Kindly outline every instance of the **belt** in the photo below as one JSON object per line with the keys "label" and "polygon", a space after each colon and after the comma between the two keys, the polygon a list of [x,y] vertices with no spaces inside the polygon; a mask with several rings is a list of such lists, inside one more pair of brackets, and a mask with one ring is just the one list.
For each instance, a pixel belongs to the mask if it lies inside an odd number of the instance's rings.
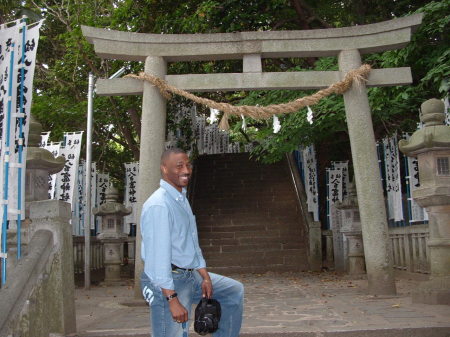
{"label": "belt", "polygon": [[173,270],[177,270],[175,269],[182,270],[191,272],[195,269],[191,269],[183,268],[179,267],[173,264],[171,264],[172,271]]}

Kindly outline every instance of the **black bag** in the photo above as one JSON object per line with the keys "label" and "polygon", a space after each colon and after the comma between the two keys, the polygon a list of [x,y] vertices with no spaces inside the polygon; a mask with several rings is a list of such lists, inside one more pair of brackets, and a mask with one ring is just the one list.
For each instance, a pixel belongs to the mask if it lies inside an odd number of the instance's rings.
{"label": "black bag", "polygon": [[195,314],[194,329],[198,334],[203,335],[217,331],[221,315],[221,307],[219,302],[215,299],[211,299],[203,298],[198,304],[195,310]]}

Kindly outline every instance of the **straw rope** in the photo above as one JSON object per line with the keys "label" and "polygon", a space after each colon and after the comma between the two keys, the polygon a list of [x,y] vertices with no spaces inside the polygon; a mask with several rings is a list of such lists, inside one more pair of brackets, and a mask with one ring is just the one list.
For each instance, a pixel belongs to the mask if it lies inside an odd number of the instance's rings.
{"label": "straw rope", "polygon": [[324,89],[318,91],[312,95],[303,97],[287,103],[269,105],[267,106],[250,106],[248,105],[236,106],[226,103],[222,103],[206,98],[200,97],[181,89],[175,87],[169,84],[164,80],[153,75],[141,71],[139,75],[131,74],[124,76],[147,81],[158,87],[162,95],[167,99],[171,99],[171,95],[169,92],[182,96],[195,102],[225,112],[219,125],[221,129],[226,130],[229,128],[228,119],[230,115],[242,115],[257,119],[266,119],[274,115],[296,112],[300,109],[306,106],[311,106],[317,103],[323,98],[333,94],[342,94],[352,86],[353,82],[357,85],[361,85],[362,82],[367,81],[367,77],[371,70],[371,66],[367,64],[363,64],[360,68],[351,70],[345,75],[344,79],[335,83]]}

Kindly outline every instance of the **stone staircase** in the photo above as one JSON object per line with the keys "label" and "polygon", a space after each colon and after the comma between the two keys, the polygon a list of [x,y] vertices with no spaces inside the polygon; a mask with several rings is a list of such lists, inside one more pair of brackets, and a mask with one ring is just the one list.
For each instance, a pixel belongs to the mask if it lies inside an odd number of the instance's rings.
{"label": "stone staircase", "polygon": [[200,244],[208,266],[208,270],[219,273],[226,274],[241,272],[262,273],[269,271],[282,272],[308,270],[305,235],[305,226],[301,221],[295,193],[287,162],[283,160],[275,164],[265,165],[250,159],[248,154],[240,154],[225,154],[202,156],[197,159],[192,204],[198,227]]}

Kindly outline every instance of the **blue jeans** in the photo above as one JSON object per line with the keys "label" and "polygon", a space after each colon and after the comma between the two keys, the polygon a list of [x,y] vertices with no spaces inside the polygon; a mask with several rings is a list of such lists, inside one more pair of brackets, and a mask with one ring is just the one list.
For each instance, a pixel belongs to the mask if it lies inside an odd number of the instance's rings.
{"label": "blue jeans", "polygon": [[[213,298],[220,302],[222,312],[218,330],[212,335],[215,337],[238,337],[242,323],[244,290],[242,283],[233,279],[212,273],[209,273],[213,287]],[[152,337],[182,337],[183,333],[182,324],[174,322],[169,307],[168,303],[160,288],[154,285],[144,272],[141,276],[141,286],[144,298],[149,302],[151,309],[152,333]],[[197,271],[185,271],[177,269],[172,274],[176,293],[177,292],[180,303],[189,311],[189,319],[193,319],[193,314],[192,305],[198,303],[202,297],[202,290],[201,288],[202,278]]]}

